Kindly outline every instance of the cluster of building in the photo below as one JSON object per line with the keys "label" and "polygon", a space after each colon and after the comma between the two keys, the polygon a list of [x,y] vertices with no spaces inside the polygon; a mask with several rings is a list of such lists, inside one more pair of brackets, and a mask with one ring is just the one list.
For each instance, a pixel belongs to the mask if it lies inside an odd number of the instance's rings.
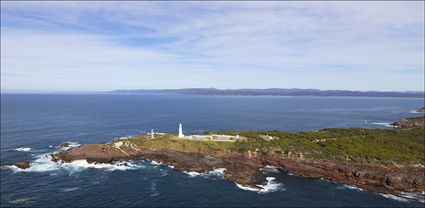
{"label": "cluster of building", "polygon": [[198,140],[202,140],[209,141],[207,140],[216,141],[229,141],[240,138],[239,137],[239,135],[234,136],[230,135],[218,135],[214,134],[206,135],[193,135],[185,136],[183,133],[182,125],[180,122],[179,127],[179,129],[178,138],[187,139]]}
{"label": "cluster of building", "polygon": [[[232,141],[236,139],[239,139],[240,136],[238,135],[234,136],[230,135],[220,135],[216,134],[202,135],[184,135],[183,132],[182,125],[180,122],[178,132],[178,138],[185,139],[195,140],[212,141]],[[151,136],[152,140],[156,134],[157,135],[163,134],[165,133],[158,133],[153,131],[153,128],[150,133],[147,134]]]}

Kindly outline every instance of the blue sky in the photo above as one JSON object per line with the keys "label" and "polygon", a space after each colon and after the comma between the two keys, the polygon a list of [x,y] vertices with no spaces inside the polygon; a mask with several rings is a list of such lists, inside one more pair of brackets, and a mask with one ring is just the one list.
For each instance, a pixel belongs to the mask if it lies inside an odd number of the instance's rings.
{"label": "blue sky", "polygon": [[153,89],[202,87],[231,88],[299,88],[366,90],[424,90],[424,2],[412,2],[1,2],[1,92],[75,92],[149,88]]}

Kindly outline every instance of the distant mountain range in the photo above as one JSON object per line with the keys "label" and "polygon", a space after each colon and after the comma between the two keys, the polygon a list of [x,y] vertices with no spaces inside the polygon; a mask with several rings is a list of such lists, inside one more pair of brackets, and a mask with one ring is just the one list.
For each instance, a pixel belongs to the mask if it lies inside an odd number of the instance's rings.
{"label": "distant mountain range", "polygon": [[425,98],[425,92],[415,91],[386,92],[382,91],[360,91],[338,90],[329,90],[307,89],[287,89],[279,88],[257,89],[227,89],[205,88],[186,88],[184,89],[145,89],[123,90],[121,89],[109,92],[110,93],[125,93],[148,94],[167,94],[190,95],[202,95],[247,96],[342,96],[365,97],[390,97],[413,98]]}

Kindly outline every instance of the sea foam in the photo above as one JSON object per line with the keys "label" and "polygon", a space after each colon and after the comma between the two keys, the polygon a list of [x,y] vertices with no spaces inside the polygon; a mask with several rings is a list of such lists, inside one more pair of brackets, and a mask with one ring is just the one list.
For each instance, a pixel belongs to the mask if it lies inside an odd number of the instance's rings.
{"label": "sea foam", "polygon": [[153,165],[161,165],[164,163],[160,162],[159,162],[152,160],[151,163]]}
{"label": "sea foam", "polygon": [[27,147],[21,147],[14,149],[17,151],[23,152],[27,152],[31,150],[31,148]]}
{"label": "sea foam", "polygon": [[142,166],[134,164],[128,161],[124,161],[116,162],[112,164],[108,163],[89,163],[85,160],[76,160],[69,163],[61,163],[60,166],[71,171],[77,171],[88,168],[104,169],[109,171],[120,170],[124,171],[125,170],[132,170],[137,169],[142,167]]}
{"label": "sea foam", "polygon": [[224,178],[224,171],[227,169],[223,168],[213,168],[215,169],[206,172],[202,174],[203,177],[208,178]]}
{"label": "sea foam", "polygon": [[363,189],[355,186],[347,185],[343,185],[336,188],[339,189],[348,189],[360,191],[365,191]]}
{"label": "sea foam", "polygon": [[202,175],[202,173],[200,173],[192,171],[181,171],[184,173],[188,175],[190,176],[188,177],[194,177]]}
{"label": "sea foam", "polygon": [[403,202],[408,202],[409,200],[405,198],[389,194],[379,194],[382,196],[386,198],[387,198]]}
{"label": "sea foam", "polygon": [[390,124],[392,123],[387,122],[372,122],[371,124],[379,125],[387,127],[394,127],[394,126]]}
{"label": "sea foam", "polygon": [[145,166],[138,164],[136,164],[130,161],[120,161],[112,164],[106,163],[89,163],[85,160],[76,160],[70,163],[54,162],[52,159],[51,155],[57,152],[49,153],[38,155],[34,161],[30,163],[30,167],[26,169],[20,169],[13,165],[7,166],[15,172],[43,172],[56,171],[61,169],[66,170],[72,172],[77,172],[89,168],[104,169],[109,171],[120,170],[130,170],[142,168]]}
{"label": "sea foam", "polygon": [[[377,193],[378,194],[386,198],[387,198],[403,202],[407,202],[410,200],[416,200],[422,203],[425,203],[425,195],[420,193],[410,192],[401,192],[401,196],[396,196],[391,194],[387,194]],[[355,190],[360,191],[364,191],[364,190],[358,187],[347,185],[343,185],[336,188],[339,189],[343,189],[343,188]]]}
{"label": "sea foam", "polygon": [[411,110],[410,113],[419,114],[425,114],[425,112],[421,112],[417,110]]}
{"label": "sea foam", "polygon": [[173,169],[176,167],[172,165],[163,164],[165,163],[154,161],[156,160],[151,160],[150,163],[155,166],[163,166],[163,165],[168,167],[172,169]]}
{"label": "sea foam", "polygon": [[286,189],[282,187],[283,185],[279,183],[274,182],[275,178],[273,177],[266,177],[267,183],[266,185],[255,185],[259,188],[250,187],[248,186],[244,186],[240,184],[236,183],[237,187],[243,190],[249,191],[253,191],[259,193],[259,194],[263,194],[272,192],[281,191],[285,191]]}
{"label": "sea foam", "polygon": [[12,170],[15,172],[40,172],[53,171],[58,169],[58,165],[54,162],[51,159],[51,158],[50,154],[43,154],[36,156],[36,159],[32,162],[28,165],[30,165],[30,167],[26,169],[22,169],[18,168],[15,166],[11,166]]}
{"label": "sea foam", "polygon": [[215,168],[213,169],[202,173],[191,171],[181,171],[184,173],[188,175],[190,176],[188,177],[192,177],[201,176],[207,178],[211,178],[218,177],[223,178],[224,176],[224,171],[227,169],[223,168]]}
{"label": "sea foam", "polygon": [[279,173],[279,168],[274,166],[270,166],[268,165],[260,169],[262,172],[273,173]]}
{"label": "sea foam", "polygon": [[82,145],[77,142],[65,142],[69,144],[68,145],[67,147],[61,147],[62,150],[66,150],[65,151],[75,147],[81,146]]}
{"label": "sea foam", "polygon": [[401,192],[401,196],[405,198],[410,199],[416,200],[422,203],[425,203],[425,192],[420,193],[414,192]]}

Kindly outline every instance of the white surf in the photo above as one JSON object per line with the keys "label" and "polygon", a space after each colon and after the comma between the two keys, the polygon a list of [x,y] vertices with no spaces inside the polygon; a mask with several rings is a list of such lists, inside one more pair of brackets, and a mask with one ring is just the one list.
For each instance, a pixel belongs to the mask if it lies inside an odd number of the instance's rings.
{"label": "white surf", "polygon": [[25,152],[31,151],[31,148],[27,147],[20,147],[15,149],[16,151]]}
{"label": "white surf", "polygon": [[280,191],[284,191],[287,189],[283,188],[283,185],[274,181],[276,179],[273,177],[266,177],[267,183],[266,185],[255,185],[259,188],[257,188],[246,186],[241,185],[236,183],[237,187],[243,190],[249,191],[253,191],[259,193],[259,194],[263,194],[273,192]]}

